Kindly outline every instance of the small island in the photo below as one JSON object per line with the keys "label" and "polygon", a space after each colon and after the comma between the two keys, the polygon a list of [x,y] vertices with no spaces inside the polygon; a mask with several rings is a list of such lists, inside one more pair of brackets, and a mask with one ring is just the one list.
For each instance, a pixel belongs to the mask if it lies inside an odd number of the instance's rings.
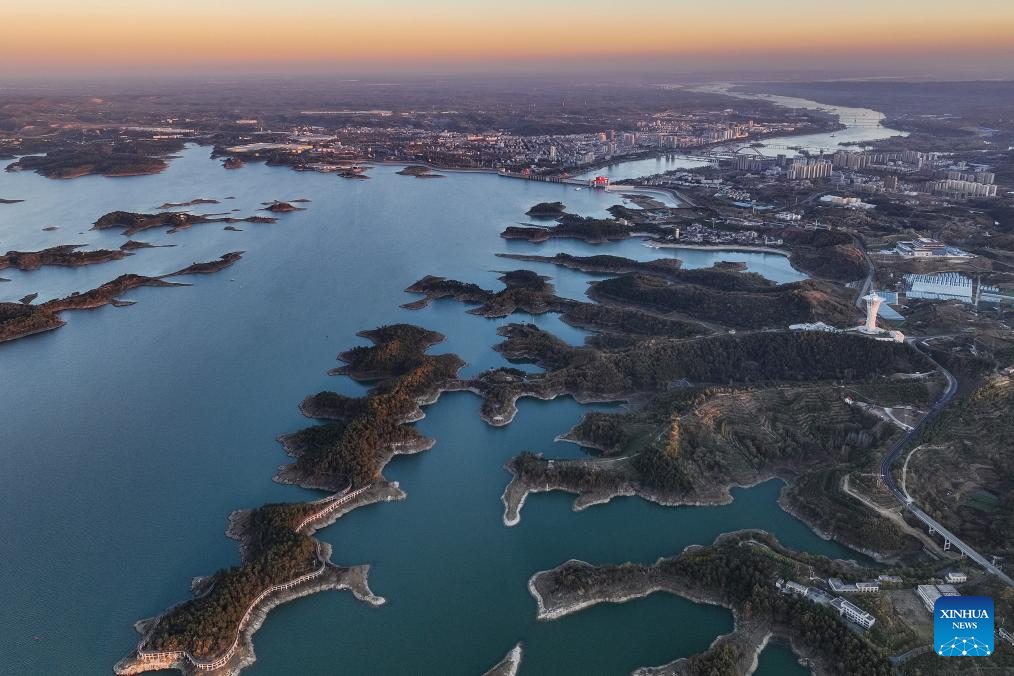
{"label": "small island", "polygon": [[561,202],[557,201],[555,202],[540,202],[531,207],[526,213],[526,215],[537,218],[557,218],[561,216],[565,213],[565,205]]}
{"label": "small island", "polygon": [[36,270],[44,266],[76,267],[103,263],[121,259],[130,254],[121,248],[117,250],[100,250],[78,251],[83,245],[60,245],[37,251],[9,251],[5,254],[0,256],[0,270],[10,267],[25,271]]}
{"label": "small island", "polygon": [[220,204],[219,200],[207,198],[196,198],[191,200],[182,202],[166,202],[156,208],[163,209],[169,209],[199,205],[212,204]]}
{"label": "small island", "polygon": [[602,243],[630,238],[635,232],[633,228],[617,219],[604,219],[566,214],[557,217],[557,226],[524,225],[520,226],[508,226],[500,235],[506,239],[522,239],[537,243],[541,243],[553,238],[576,239],[592,243]]}
{"label": "small island", "polygon": [[369,565],[342,567],[331,563],[331,546],[313,539],[312,532],[360,505],[403,497],[395,485],[378,484],[353,491],[345,490],[315,502],[287,504],[268,504],[253,510],[241,510],[230,515],[227,535],[240,543],[242,565],[219,571],[210,577],[196,578],[192,586],[193,598],[175,606],[157,617],[138,622],[136,628],[142,635],[134,652],[115,665],[114,673],[124,675],[175,667],[185,674],[205,673],[210,671],[237,672],[254,661],[252,638],[272,608],[300,597],[326,590],[350,590],[357,599],[374,606],[383,605],[384,599],[373,594],[368,585]]}
{"label": "small island", "polygon": [[412,176],[421,179],[427,179],[444,178],[445,175],[434,173],[432,168],[421,165],[409,165],[398,171],[396,174],[406,176]]}
{"label": "small island", "polygon": [[[215,272],[235,263],[241,256],[243,252],[234,252],[223,255],[219,260],[205,263],[196,263],[181,270],[158,277],[133,274],[124,274],[111,281],[84,292],[74,292],[68,296],[36,305],[21,303],[0,303],[0,342],[14,340],[61,327],[66,323],[57,315],[68,310],[88,310],[110,305],[121,307],[134,303],[118,298],[123,294],[138,287],[171,287],[188,285],[175,282],[165,281],[164,277],[187,274]],[[33,294],[29,301],[33,300],[37,294]]]}
{"label": "small island", "polygon": [[189,266],[177,271],[164,276],[168,277],[192,274],[207,274],[216,272],[231,266],[242,257],[243,251],[225,253],[217,261],[203,262],[196,262]]}
{"label": "small island", "polygon": [[285,213],[295,211],[303,210],[303,207],[298,207],[288,202],[276,200],[265,204],[267,205],[261,210],[279,213]]}
{"label": "small island", "polygon": [[153,214],[120,211],[116,211],[105,214],[93,223],[93,229],[104,229],[121,228],[125,236],[132,236],[147,229],[165,227],[170,234],[197,224],[216,223],[237,223],[241,222],[262,223],[276,223],[276,218],[265,216],[251,216],[243,218],[227,217],[214,217],[183,212],[162,212]]}
{"label": "small island", "polygon": [[168,165],[167,159],[169,155],[182,149],[185,143],[178,139],[133,139],[113,142],[100,142],[60,146],[50,150],[44,155],[26,155],[7,166],[7,171],[33,171],[48,178],[67,179],[96,174],[111,177],[133,176],[158,173],[164,170]]}
{"label": "small island", "polygon": [[152,244],[147,242],[136,240],[129,240],[119,246],[120,250],[129,251],[140,249],[153,248],[167,248],[177,246],[173,244]]}

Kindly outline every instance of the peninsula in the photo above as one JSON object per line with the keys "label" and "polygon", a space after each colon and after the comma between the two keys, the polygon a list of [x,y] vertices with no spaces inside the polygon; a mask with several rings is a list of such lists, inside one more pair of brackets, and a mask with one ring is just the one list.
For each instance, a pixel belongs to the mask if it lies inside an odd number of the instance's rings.
{"label": "peninsula", "polygon": [[84,292],[74,292],[68,296],[36,305],[17,303],[0,303],[0,342],[10,341],[62,327],[65,323],[58,315],[64,311],[94,309],[107,305],[122,306],[131,305],[133,301],[120,300],[120,296],[130,290],[144,286],[157,287],[187,286],[179,283],[165,281],[165,277],[187,274],[215,272],[231,265],[241,257],[242,252],[232,252],[222,256],[219,260],[205,263],[196,263],[179,271],[158,277],[133,274],[124,274],[111,281]]}

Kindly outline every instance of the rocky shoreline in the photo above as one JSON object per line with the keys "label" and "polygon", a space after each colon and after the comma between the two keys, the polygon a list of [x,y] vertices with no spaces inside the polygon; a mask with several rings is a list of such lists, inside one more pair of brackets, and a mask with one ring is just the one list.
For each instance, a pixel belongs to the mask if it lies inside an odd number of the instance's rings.
{"label": "rocky shoreline", "polygon": [[491,669],[483,674],[483,676],[516,676],[520,667],[523,656],[523,644],[519,641],[505,657],[504,659]]}
{"label": "rocky shoreline", "polygon": [[[518,470],[517,456],[503,466],[512,476],[500,498],[504,505],[503,522],[506,527],[512,527],[520,523],[523,506],[530,494],[557,491],[569,493],[576,496],[572,505],[573,511],[581,511],[595,505],[605,504],[618,497],[636,497],[665,507],[691,506],[702,507],[730,504],[733,500],[731,490],[735,488],[750,488],[774,479],[783,482],[783,491],[777,502],[781,509],[804,524],[824,540],[837,542],[880,563],[897,563],[900,557],[874,550],[843,537],[825,532],[803,515],[798,513],[785,498],[785,490],[796,477],[789,471],[758,471],[748,480],[709,485],[709,491],[697,491],[691,494],[661,491],[644,485],[629,468],[633,456],[621,456],[587,459],[547,459],[537,456],[548,468],[547,475],[539,480],[523,477]],[[579,467],[584,470],[609,472],[614,483],[607,487],[594,486],[587,489],[562,476],[560,470],[566,471],[567,467]],[[584,444],[581,440],[572,439],[575,443]]]}
{"label": "rocky shoreline", "polygon": [[[325,543],[320,543],[321,560],[324,566],[323,572],[317,577],[287,589],[270,594],[251,609],[250,618],[241,630],[237,638],[237,647],[226,663],[211,669],[197,666],[193,660],[183,653],[168,653],[145,658],[137,650],[115,664],[113,671],[119,676],[126,676],[151,671],[174,669],[187,676],[206,674],[217,676],[233,676],[256,661],[252,640],[253,636],[262,625],[269,612],[279,605],[313,594],[329,590],[350,591],[356,599],[374,607],[382,605],[387,601],[371,592],[368,583],[369,565],[346,567],[336,566],[330,562],[331,546]],[[135,627],[143,637],[148,634],[161,617],[138,621]]]}
{"label": "rocky shoreline", "polygon": [[75,292],[65,297],[47,301],[38,305],[30,305],[35,296],[27,297],[23,303],[0,303],[0,342],[10,341],[59,328],[66,323],[57,314],[69,310],[92,310],[108,305],[120,307],[134,303],[119,299],[122,294],[140,287],[171,287],[190,286],[184,283],[166,281],[165,278],[180,275],[214,273],[230,266],[241,258],[243,252],[230,252],[214,261],[194,264],[178,271],[157,277],[133,274],[124,274],[111,281],[84,292]]}
{"label": "rocky shoreline", "polygon": [[[632,673],[638,676],[702,676],[701,663],[720,653],[733,661],[731,675],[748,676],[756,670],[760,654],[772,639],[788,645],[796,655],[807,661],[815,676],[830,676],[835,673],[830,664],[802,642],[791,628],[779,622],[771,623],[744,612],[744,608],[729,600],[723,591],[704,589],[699,585],[665,572],[665,565],[691,553],[734,542],[740,545],[764,545],[750,541],[751,530],[722,534],[710,546],[692,545],[672,559],[660,559],[651,565],[628,563],[611,566],[594,566],[583,561],[571,559],[554,568],[536,573],[528,580],[528,589],[537,606],[538,621],[553,621],[602,603],[624,603],[660,592],[672,594],[697,604],[718,606],[731,611],[734,621],[734,631],[717,637],[704,652],[659,666],[639,668]],[[599,579],[591,588],[569,593],[563,591],[556,581],[576,573]]]}
{"label": "rocky shoreline", "polygon": [[98,264],[121,259],[131,254],[121,248],[113,250],[100,249],[84,251],[78,251],[83,245],[60,245],[37,251],[9,251],[5,254],[0,256],[0,270],[10,267],[25,271],[37,270],[44,266],[77,267]]}

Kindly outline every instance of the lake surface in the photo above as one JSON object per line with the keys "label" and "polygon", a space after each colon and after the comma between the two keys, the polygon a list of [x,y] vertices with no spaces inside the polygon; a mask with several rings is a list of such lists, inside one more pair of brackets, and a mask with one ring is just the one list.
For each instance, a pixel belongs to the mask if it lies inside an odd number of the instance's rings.
{"label": "lake surface", "polygon": [[637,160],[633,160],[613,163],[591,171],[576,175],[575,178],[593,178],[597,176],[606,176],[612,181],[658,174],[679,169],[690,169],[708,166],[708,161],[678,153],[674,153]]}
{"label": "lake surface", "polygon": [[[230,510],[319,497],[319,493],[275,484],[269,479],[286,459],[274,439],[308,424],[295,407],[305,395],[327,388],[358,395],[364,388],[347,379],[326,376],[338,352],[363,341],[355,332],[387,323],[409,321],[445,333],[449,341],[433,349],[460,353],[470,374],[507,363],[491,349],[502,321],[467,315],[463,305],[445,300],[416,313],[397,306],[415,298],[402,289],[428,273],[499,288],[496,272],[529,265],[494,257],[498,251],[616,253],[645,259],[678,255],[689,267],[736,259],[780,282],[800,277],[782,256],[736,252],[652,250],[633,240],[611,247],[555,242],[542,246],[501,240],[498,233],[538,201],[564,201],[573,213],[603,216],[619,195],[481,174],[450,174],[443,180],[419,180],[395,175],[396,167],[373,167],[366,182],[255,164],[230,172],[209,158],[210,148],[190,146],[160,175],[114,179],[87,177],[64,181],[0,171],[0,196],[27,201],[0,209],[0,248],[25,250],[71,242],[113,249],[127,239],[116,231],[89,231],[90,223],[112,209],[148,211],[165,202],[205,197],[223,200],[195,211],[251,214],[269,199],[311,198],[306,211],[281,215],[276,225],[241,223],[237,234],[208,223],[171,235],[152,229],[133,238],[178,246],[143,250],[121,261],[82,268],[3,272],[0,299],[11,300],[36,291],[44,299],[92,287],[125,272],[159,274],[240,249],[247,252],[239,263],[219,274],[181,278],[193,287],[139,289],[125,295],[135,306],[64,314],[65,328],[0,346],[2,441],[0,445],[0,609],[0,660],[6,673],[102,674],[137,641],[131,625],[186,597],[190,578],[239,562],[236,544],[222,535]],[[698,652],[733,625],[729,612],[662,595],[618,606],[601,606],[556,622],[539,623],[525,584],[532,574],[574,557],[595,563],[648,562],[734,529],[756,527],[773,532],[787,545],[837,557],[854,554],[822,539],[777,506],[778,482],[737,491],[730,506],[668,509],[628,497],[575,514],[565,494],[531,496],[518,527],[504,528],[500,496],[510,477],[501,465],[523,449],[572,458],[583,453],[576,445],[552,441],[590,410],[566,398],[547,403],[523,399],[514,424],[497,430],[478,420],[479,399],[456,392],[428,408],[419,428],[438,442],[428,453],[395,459],[385,474],[406,489],[408,500],[358,509],[318,535],[334,545],[335,563],[372,563],[371,587],[389,603],[375,610],[340,592],[312,596],[274,610],[255,638],[258,661],[248,674],[477,674],[497,663],[519,639],[527,644],[522,675],[573,673],[617,674]],[[563,294],[581,298],[590,276],[550,266],[530,266],[553,276]],[[528,319],[578,345],[587,335],[549,315]],[[763,656],[760,675],[784,674],[774,647]]]}

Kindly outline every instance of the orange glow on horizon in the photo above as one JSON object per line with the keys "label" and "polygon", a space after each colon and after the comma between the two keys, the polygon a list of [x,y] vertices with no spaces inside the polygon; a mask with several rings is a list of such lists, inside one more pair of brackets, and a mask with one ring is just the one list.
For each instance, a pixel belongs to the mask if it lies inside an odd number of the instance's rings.
{"label": "orange glow on horizon", "polygon": [[[105,0],[83,6],[53,0],[6,10],[0,26],[0,63],[24,65],[181,65],[211,63],[228,64],[398,64],[555,60],[701,57],[799,56],[802,68],[818,57],[931,54],[1014,55],[1014,3],[1001,3],[995,11],[953,12],[929,0],[916,4],[856,1],[871,7],[868,19],[786,0],[742,4],[741,16],[730,15],[716,22],[716,10],[670,2],[649,13],[613,5],[615,16],[534,5],[526,0],[514,5],[468,11],[451,0],[409,5],[402,11],[372,7],[339,8],[306,0],[294,0],[282,9],[251,0],[246,4],[177,2],[171,8]],[[781,5],[791,6],[792,14],[774,10]],[[846,21],[857,21],[861,26],[844,27]],[[899,10],[918,6],[918,13]]]}

